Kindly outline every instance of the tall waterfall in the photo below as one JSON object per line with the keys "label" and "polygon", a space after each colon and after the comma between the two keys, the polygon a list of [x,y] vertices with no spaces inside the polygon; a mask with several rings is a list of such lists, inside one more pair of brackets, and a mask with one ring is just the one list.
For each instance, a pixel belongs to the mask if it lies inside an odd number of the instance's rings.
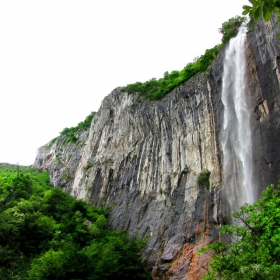
{"label": "tall waterfall", "polygon": [[223,184],[229,200],[231,211],[237,211],[245,202],[252,203],[255,201],[253,190],[253,171],[252,148],[251,116],[246,89],[246,80],[247,74],[245,49],[246,35],[247,30],[245,26],[241,26],[236,37],[231,39],[225,53],[225,57],[223,66],[224,70],[222,81],[222,100],[224,107],[224,111],[223,124],[221,134],[221,141],[223,153],[223,163],[224,169]]}

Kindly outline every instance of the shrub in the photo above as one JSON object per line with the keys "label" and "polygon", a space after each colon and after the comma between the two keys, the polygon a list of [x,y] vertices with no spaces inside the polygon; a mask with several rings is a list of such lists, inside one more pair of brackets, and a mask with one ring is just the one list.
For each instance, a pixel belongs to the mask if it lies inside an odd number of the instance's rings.
{"label": "shrub", "polygon": [[201,186],[206,186],[208,189],[210,186],[210,176],[211,172],[207,170],[206,170],[202,172],[201,172],[198,177],[197,180],[197,184]]}
{"label": "shrub", "polygon": [[[69,127],[64,128],[60,133],[60,136],[66,136],[66,137],[62,143],[62,145],[64,145],[68,143],[73,143],[77,142],[78,139],[76,135],[77,133],[78,132],[82,130],[87,130],[90,126],[93,118],[96,113],[94,112],[91,113],[91,114],[87,116],[83,122],[81,122],[75,127],[67,128]],[[54,138],[50,143],[55,139],[55,140],[58,138]],[[51,144],[47,145],[50,146],[50,145]]]}

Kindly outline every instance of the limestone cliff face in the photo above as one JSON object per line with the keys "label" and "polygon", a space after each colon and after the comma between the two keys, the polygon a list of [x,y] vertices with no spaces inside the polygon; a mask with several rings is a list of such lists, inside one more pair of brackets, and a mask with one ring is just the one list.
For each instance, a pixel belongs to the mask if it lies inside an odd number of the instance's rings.
{"label": "limestone cliff face", "polygon": [[[222,50],[212,65],[207,71],[194,77],[166,96],[163,100],[155,102],[145,101],[137,103],[135,95],[129,95],[118,88],[105,98],[98,113],[94,117],[89,131],[80,131],[78,144],[62,144],[64,138],[58,138],[54,144],[40,148],[34,165],[49,170],[53,185],[63,188],[72,195],[99,206],[104,202],[111,206],[112,210],[109,220],[110,227],[117,230],[128,229],[132,235],[144,236],[148,237],[148,244],[144,253],[153,272],[154,279],[200,279],[205,272],[204,268],[210,260],[205,256],[196,256],[196,251],[218,237],[220,225],[228,221],[228,205],[222,184],[222,154],[219,144],[223,107],[221,100],[221,81],[224,50]],[[254,147],[255,177],[260,183],[256,189],[257,194],[266,185],[277,180],[280,169],[280,154],[278,142],[280,136],[279,121],[279,108],[280,102],[278,59],[279,52],[278,29],[275,19],[268,23],[258,23],[254,31],[248,35],[247,45],[248,71],[249,76],[247,85],[253,118],[254,136],[253,149]],[[198,182],[199,174],[210,171],[210,184]]]}
{"label": "limestone cliff face", "polygon": [[88,137],[89,131],[85,130],[80,130],[76,135],[78,141],[65,144],[65,140],[67,136],[58,137],[52,144],[53,140],[46,145],[39,148],[37,152],[36,162],[35,160],[34,166],[41,167],[49,171],[51,183],[55,186],[58,186],[66,190],[71,186],[74,180],[75,176],[75,172],[80,162],[85,145],[85,141],[86,141]]}

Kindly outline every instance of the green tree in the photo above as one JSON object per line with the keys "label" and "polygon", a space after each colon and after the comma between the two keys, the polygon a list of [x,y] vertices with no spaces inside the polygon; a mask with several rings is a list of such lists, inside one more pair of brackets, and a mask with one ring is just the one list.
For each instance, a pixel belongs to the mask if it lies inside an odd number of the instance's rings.
{"label": "green tree", "polygon": [[162,78],[158,79],[153,78],[143,83],[139,82],[132,84],[128,85],[122,90],[129,93],[137,93],[138,95],[137,101],[141,101],[141,96],[150,100],[159,100],[163,98],[175,88],[179,86],[195,75],[204,71],[209,67],[221,49],[232,37],[236,36],[239,27],[242,23],[246,21],[246,17],[237,16],[226,21],[228,22],[223,23],[222,28],[219,29],[219,32],[223,34],[222,44],[217,45],[210,49],[207,49],[204,54],[199,57],[196,57],[193,62],[189,63],[180,71],[173,70],[170,74],[167,70],[164,74]]}
{"label": "green tree", "polygon": [[223,23],[221,29],[220,27],[219,32],[223,35],[222,39],[222,43],[225,44],[231,39],[231,38],[236,36],[238,32],[238,29],[243,22],[246,22],[246,17],[236,16],[232,18],[231,18],[227,21]]}
{"label": "green tree", "polygon": [[253,6],[244,5],[243,8],[244,10],[242,14],[245,15],[249,14],[250,18],[255,21],[259,20],[262,15],[266,21],[270,20],[271,17],[273,12],[280,14],[280,0],[249,0],[249,1],[252,5]]}
{"label": "green tree", "polygon": [[[231,225],[222,227],[221,232],[223,235],[220,241],[212,244],[207,247],[202,249],[201,252],[206,252],[212,255],[214,262],[210,264],[211,272],[205,275],[203,279],[212,280],[217,280],[221,279],[226,280],[256,279],[260,280],[279,279],[280,275],[280,191],[271,184],[264,192],[260,200],[252,205],[246,204],[241,207],[240,211],[232,215],[241,225]],[[280,183],[278,183],[278,188],[280,187]]]}
{"label": "green tree", "polygon": [[[140,239],[130,238],[127,232],[110,231],[107,227],[108,206],[104,205],[100,210],[94,206],[89,206],[83,201],[74,199],[58,188],[52,188],[49,181],[48,174],[35,169],[20,167],[21,173],[14,167],[0,164],[0,278],[8,280],[17,279],[35,279],[39,280],[56,279],[62,280],[77,279],[150,279],[149,274],[145,269],[145,263],[142,258],[141,251],[146,244]],[[3,171],[6,167],[7,171]]]}

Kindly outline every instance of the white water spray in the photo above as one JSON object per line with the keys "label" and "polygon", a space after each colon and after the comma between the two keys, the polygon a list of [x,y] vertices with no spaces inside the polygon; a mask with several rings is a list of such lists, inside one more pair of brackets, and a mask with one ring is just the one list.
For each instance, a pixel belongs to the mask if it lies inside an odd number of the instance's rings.
{"label": "white water spray", "polygon": [[255,202],[253,187],[253,171],[252,148],[252,136],[250,120],[251,116],[246,89],[246,80],[247,74],[245,49],[246,35],[247,30],[245,26],[241,26],[237,36],[231,39],[225,53],[224,66],[224,71],[222,79],[222,100],[224,107],[224,116],[221,134],[221,141],[223,153],[223,163],[224,169],[223,184],[226,190],[230,205],[233,212],[237,211],[246,202],[251,203]]}

